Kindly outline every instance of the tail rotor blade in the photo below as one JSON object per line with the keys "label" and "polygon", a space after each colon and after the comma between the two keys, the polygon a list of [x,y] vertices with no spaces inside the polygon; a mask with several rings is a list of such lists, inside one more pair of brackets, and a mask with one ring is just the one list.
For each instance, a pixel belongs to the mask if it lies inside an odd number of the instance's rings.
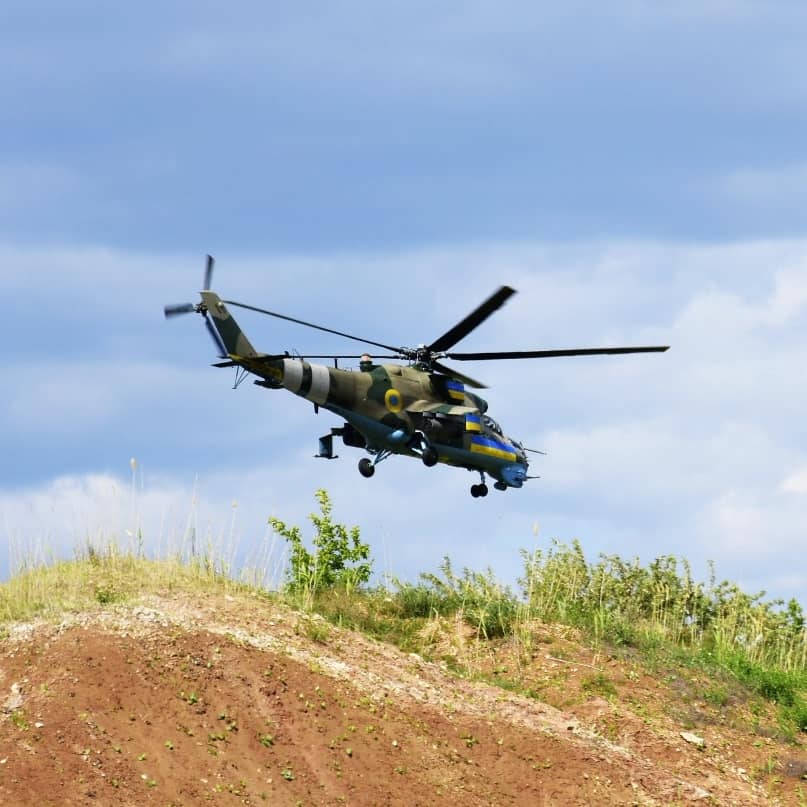
{"label": "tail rotor blade", "polygon": [[194,312],[196,308],[195,304],[189,303],[184,304],[168,305],[164,306],[164,314],[166,318],[171,318],[180,315]]}
{"label": "tail rotor blade", "polygon": [[211,286],[212,279],[212,275],[215,261],[213,257],[209,253],[206,257],[206,266],[204,279],[204,283],[203,290],[209,290]]}
{"label": "tail rotor blade", "polygon": [[220,335],[206,315],[204,319],[206,327],[212,338],[216,346],[220,358],[227,358],[227,351]]}

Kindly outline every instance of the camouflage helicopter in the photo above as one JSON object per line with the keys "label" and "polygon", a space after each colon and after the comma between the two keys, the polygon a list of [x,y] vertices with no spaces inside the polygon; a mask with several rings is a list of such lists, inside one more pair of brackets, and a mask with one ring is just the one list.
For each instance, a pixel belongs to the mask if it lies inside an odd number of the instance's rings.
{"label": "camouflage helicopter", "polygon": [[[194,312],[201,314],[222,360],[212,365],[219,368],[236,368],[236,389],[249,374],[256,376],[255,384],[268,389],[285,389],[312,402],[317,413],[321,407],[335,414],[345,422],[319,439],[318,458],[335,459],[333,440],[338,435],[346,446],[363,449],[370,455],[359,460],[358,470],[366,479],[373,476],[378,464],[394,454],[419,458],[427,468],[443,463],[479,473],[481,482],[470,487],[473,498],[488,496],[487,476],[492,477],[495,489],[521,488],[529,478],[527,453],[533,451],[505,435],[497,422],[488,413],[488,403],[472,389],[482,389],[485,385],[443,363],[443,359],[472,361],[659,352],[667,351],[669,346],[648,346],[460,353],[450,349],[497,311],[516,291],[503,285],[474,310],[433,342],[412,348],[387,345],[248,304],[222,299],[210,289],[214,260],[208,254],[201,302],[165,306],[165,317]],[[388,351],[382,355],[312,355],[270,354],[256,350],[230,313],[228,306],[246,309]],[[359,359],[359,370],[339,368],[339,360]],[[377,359],[405,360],[406,364],[378,364]],[[308,362],[308,358],[333,360],[333,366]]]}

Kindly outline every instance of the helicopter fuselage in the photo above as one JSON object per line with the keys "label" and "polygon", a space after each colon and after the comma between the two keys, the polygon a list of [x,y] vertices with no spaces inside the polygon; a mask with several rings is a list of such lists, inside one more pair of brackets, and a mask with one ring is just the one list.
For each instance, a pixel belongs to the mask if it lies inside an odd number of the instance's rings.
{"label": "helicopter fuselage", "polygon": [[[438,462],[487,473],[503,486],[521,487],[526,479],[528,464],[524,450],[518,443],[505,436],[496,422],[486,414],[487,404],[480,396],[465,390],[462,383],[418,367],[389,364],[372,365],[366,369],[350,370],[313,363],[300,358],[258,357],[239,357],[238,365],[261,377],[260,386],[285,389],[344,419],[346,427],[332,429],[332,435],[341,436],[346,445],[364,448],[379,461],[390,454],[425,458],[428,447],[436,451]],[[333,459],[332,445],[326,441],[318,456]]]}

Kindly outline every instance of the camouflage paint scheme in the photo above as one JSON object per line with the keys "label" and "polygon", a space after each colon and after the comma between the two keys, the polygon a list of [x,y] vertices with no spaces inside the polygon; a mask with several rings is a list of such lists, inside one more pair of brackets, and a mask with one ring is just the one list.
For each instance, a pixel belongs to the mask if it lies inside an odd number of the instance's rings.
{"label": "camouflage paint scheme", "polygon": [[345,425],[320,440],[320,456],[331,458],[332,435],[341,436],[346,445],[364,448],[375,458],[373,465],[392,453],[426,459],[426,449],[434,448],[437,461],[479,472],[495,479],[499,488],[521,487],[527,478],[528,463],[524,449],[519,443],[503,435],[497,423],[486,414],[487,403],[457,380],[413,365],[405,366],[393,364],[370,365],[369,369],[349,370],[312,363],[300,358],[257,352],[217,294],[203,290],[201,299],[228,353],[228,360],[216,366],[238,366],[260,378],[255,384],[272,389],[285,389],[344,419]]}

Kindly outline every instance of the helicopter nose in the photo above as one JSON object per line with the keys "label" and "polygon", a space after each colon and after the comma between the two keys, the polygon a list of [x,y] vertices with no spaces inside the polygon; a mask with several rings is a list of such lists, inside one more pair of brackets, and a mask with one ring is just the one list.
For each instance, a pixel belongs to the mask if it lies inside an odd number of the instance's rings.
{"label": "helicopter nose", "polygon": [[514,463],[502,469],[502,476],[506,483],[514,487],[521,487],[527,478],[527,463]]}

